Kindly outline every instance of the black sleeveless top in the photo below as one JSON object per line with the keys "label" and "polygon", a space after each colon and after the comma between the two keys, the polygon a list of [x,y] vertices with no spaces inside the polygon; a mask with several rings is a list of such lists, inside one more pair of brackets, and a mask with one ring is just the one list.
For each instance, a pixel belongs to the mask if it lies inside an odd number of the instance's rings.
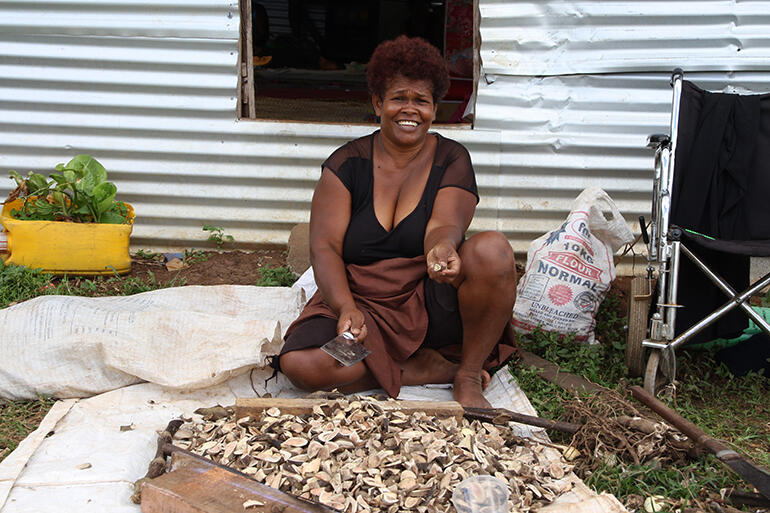
{"label": "black sleeveless top", "polygon": [[380,260],[401,257],[410,258],[424,254],[423,244],[426,227],[431,215],[434,202],[439,189],[446,187],[458,187],[475,194],[478,203],[478,194],[475,176],[468,151],[459,143],[435,133],[430,134],[438,138],[434,159],[426,185],[417,207],[388,232],[375,216],[373,197],[373,146],[376,132],[352,141],[339,148],[323,163],[322,168],[328,168],[338,177],[351,194],[351,217],[343,243],[343,261],[347,264],[367,265]]}

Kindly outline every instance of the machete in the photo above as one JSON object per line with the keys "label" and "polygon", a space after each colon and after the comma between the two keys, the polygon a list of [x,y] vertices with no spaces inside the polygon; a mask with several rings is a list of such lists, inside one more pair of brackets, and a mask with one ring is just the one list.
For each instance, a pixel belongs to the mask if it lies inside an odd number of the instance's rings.
{"label": "machete", "polygon": [[770,500],[770,471],[750,461],[730,448],[723,442],[709,436],[694,424],[682,417],[641,387],[635,386],[630,388],[633,396],[638,400],[660,415],[665,420],[669,422],[687,436],[710,451],[721,461],[731,468],[747,482],[753,485],[764,496]]}

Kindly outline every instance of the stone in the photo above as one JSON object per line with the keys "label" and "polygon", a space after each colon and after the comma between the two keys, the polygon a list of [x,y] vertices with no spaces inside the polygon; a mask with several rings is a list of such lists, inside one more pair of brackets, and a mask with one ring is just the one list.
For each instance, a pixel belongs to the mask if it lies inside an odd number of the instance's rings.
{"label": "stone", "polygon": [[298,275],[302,275],[310,266],[309,228],[309,223],[301,223],[294,226],[290,233],[288,244],[288,249],[287,264],[292,272]]}

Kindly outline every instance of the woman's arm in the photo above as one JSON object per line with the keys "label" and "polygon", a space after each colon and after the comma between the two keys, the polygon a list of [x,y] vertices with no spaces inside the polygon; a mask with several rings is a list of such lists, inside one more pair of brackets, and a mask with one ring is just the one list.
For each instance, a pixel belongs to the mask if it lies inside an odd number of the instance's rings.
{"label": "woman's arm", "polygon": [[434,204],[432,215],[427,224],[424,242],[424,246],[429,276],[435,281],[445,283],[452,282],[460,273],[461,263],[457,250],[473,217],[477,200],[475,195],[467,190],[456,187],[444,187],[438,191]]}
{"label": "woman's arm", "polygon": [[348,283],[342,254],[343,242],[350,220],[351,210],[351,194],[332,171],[325,167],[314,192],[311,209],[310,226],[310,256],[316,282],[324,300],[339,316],[337,332],[350,331],[361,341],[366,337],[363,314],[356,308]]}

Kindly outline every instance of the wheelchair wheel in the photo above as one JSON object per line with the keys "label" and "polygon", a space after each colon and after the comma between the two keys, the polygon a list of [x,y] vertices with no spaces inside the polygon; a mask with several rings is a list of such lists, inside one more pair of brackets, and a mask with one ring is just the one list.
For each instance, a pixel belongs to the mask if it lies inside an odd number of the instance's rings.
{"label": "wheelchair wheel", "polygon": [[628,328],[625,358],[628,374],[633,377],[638,377],[643,374],[645,361],[645,349],[642,345],[642,340],[646,337],[648,325],[648,317],[651,300],[648,279],[638,275],[632,279],[630,287],[628,315]]}
{"label": "wheelchair wheel", "polygon": [[644,388],[651,394],[655,396],[658,389],[667,382],[665,371],[662,365],[662,355],[661,351],[656,349],[657,350],[652,350],[651,349],[644,376]]}

